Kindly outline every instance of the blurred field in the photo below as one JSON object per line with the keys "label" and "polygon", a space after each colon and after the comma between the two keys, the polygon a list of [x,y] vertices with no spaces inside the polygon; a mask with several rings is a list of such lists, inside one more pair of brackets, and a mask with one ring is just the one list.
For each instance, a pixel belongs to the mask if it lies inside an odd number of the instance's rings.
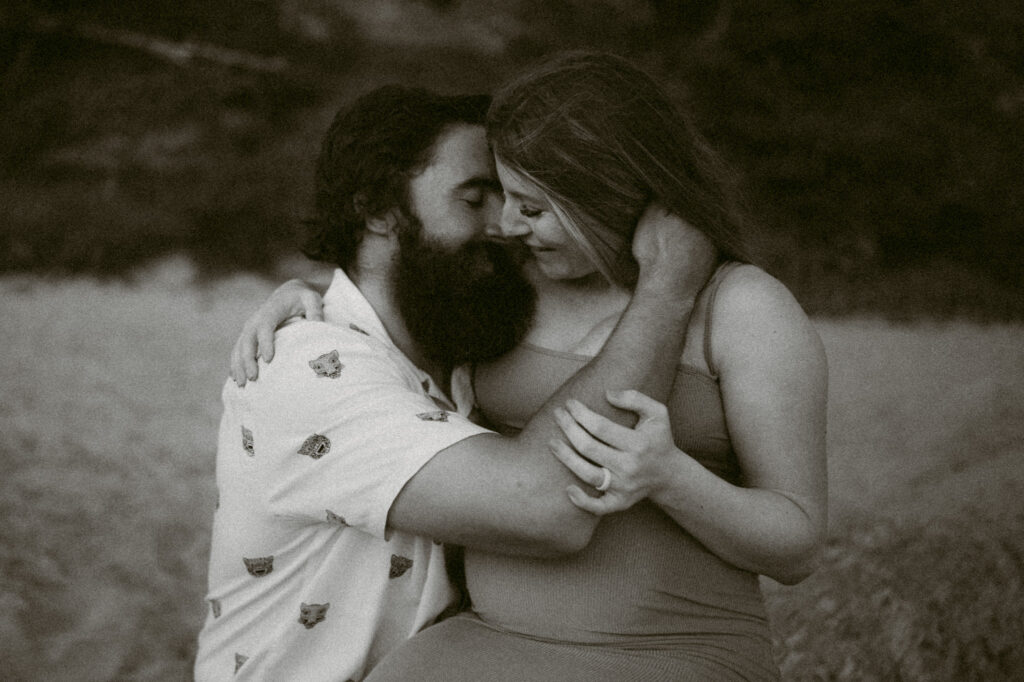
{"label": "blurred field", "polygon": [[[208,532],[214,500],[212,474],[219,394],[230,344],[246,313],[272,288],[268,281],[244,275],[197,286],[185,261],[169,261],[136,275],[132,281],[52,280],[14,276],[0,279],[0,377],[5,394],[0,410],[0,603],[0,677],[6,680],[186,680],[202,614]],[[797,587],[766,584],[785,679],[1021,680],[1024,595],[1024,329],[1021,325],[913,324],[894,326],[870,320],[818,320],[831,364],[830,443],[832,538],[818,573]]]}

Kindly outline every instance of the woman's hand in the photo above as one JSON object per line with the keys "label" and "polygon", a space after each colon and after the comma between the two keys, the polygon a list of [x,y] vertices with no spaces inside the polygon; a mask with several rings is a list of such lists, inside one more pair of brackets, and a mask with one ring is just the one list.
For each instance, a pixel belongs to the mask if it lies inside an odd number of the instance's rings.
{"label": "woman's hand", "polygon": [[639,276],[638,285],[645,281],[663,282],[672,287],[682,298],[695,299],[713,272],[718,256],[717,248],[704,233],[681,218],[671,213],[663,206],[657,203],[649,205],[639,219],[632,243],[632,253],[639,266]]}
{"label": "woman's hand", "polygon": [[600,497],[593,497],[574,484],[567,489],[570,499],[576,506],[595,514],[602,515],[627,509],[640,500],[651,496],[670,483],[673,471],[679,468],[680,457],[687,457],[674,445],[666,406],[634,390],[607,391],[606,397],[609,403],[618,408],[637,413],[640,418],[634,428],[622,426],[591,410],[578,401],[569,400],[565,409],[555,410],[556,421],[570,443],[559,440],[550,443],[553,454],[579,478],[604,494]]}
{"label": "woman's hand", "polygon": [[249,380],[255,380],[258,376],[258,356],[270,363],[274,354],[274,331],[286,320],[295,316],[303,316],[308,320],[323,321],[323,298],[304,281],[292,279],[279,286],[246,322],[231,354],[230,376],[240,388]]}

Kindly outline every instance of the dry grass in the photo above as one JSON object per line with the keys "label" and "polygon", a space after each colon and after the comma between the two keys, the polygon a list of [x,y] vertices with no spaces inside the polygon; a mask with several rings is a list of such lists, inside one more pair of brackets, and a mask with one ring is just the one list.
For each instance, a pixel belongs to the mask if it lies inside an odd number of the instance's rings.
{"label": "dry grass", "polygon": [[846,529],[830,541],[817,572],[798,587],[767,591],[777,652],[785,680],[931,680],[968,681],[1020,680],[1024,672],[1024,552],[1024,510],[1014,513],[1001,514],[962,512],[956,520],[946,517],[924,524],[883,520]]}
{"label": "dry grass", "polygon": [[784,587],[764,581],[784,680],[1011,680],[1024,678],[1024,617],[1024,466],[1024,329],[1018,326],[980,326],[953,323],[894,326],[870,320],[819,321],[830,360],[829,446],[831,537],[817,573],[797,587]]}
{"label": "dry grass", "polygon": [[0,415],[0,565],[0,677],[10,680],[188,679],[195,633],[203,613],[202,597],[213,495],[212,471],[220,387],[232,329],[239,326],[254,298],[269,293],[266,284],[240,278],[203,292],[186,283],[187,269],[179,263],[147,275],[152,281],[141,288],[82,280],[54,283],[9,279],[2,281],[1,371],[5,396]]}
{"label": "dry grass", "polygon": [[829,438],[832,521],[839,528],[863,515],[910,517],[923,521],[945,513],[954,514],[974,503],[993,510],[1018,503],[1024,490],[1024,467],[1018,466],[1024,451],[1024,327],[1017,325],[978,326],[964,323],[923,323],[895,326],[872,320],[819,321],[818,326],[828,352],[830,372]]}
{"label": "dry grass", "polygon": [[[201,621],[209,524],[213,501],[212,469],[220,390],[230,343],[244,316],[271,289],[267,281],[238,277],[201,288],[192,284],[187,265],[172,262],[140,274],[137,284],[0,278],[0,371],[5,396],[0,411],[0,608],[0,675],[6,680],[188,680],[195,633]],[[893,327],[867,320],[819,321],[832,366],[830,457],[834,531],[819,573],[791,589],[765,583],[786,679],[998,679],[1024,675],[1020,654],[1024,541],[1022,452],[1024,448],[1024,330],[1020,326],[920,325]]]}

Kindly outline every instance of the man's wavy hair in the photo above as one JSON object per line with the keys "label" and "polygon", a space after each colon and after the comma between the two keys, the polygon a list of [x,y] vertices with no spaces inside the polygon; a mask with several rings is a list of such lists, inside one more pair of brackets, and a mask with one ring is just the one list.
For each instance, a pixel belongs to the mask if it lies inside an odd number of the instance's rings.
{"label": "man's wavy hair", "polygon": [[354,266],[356,253],[364,233],[366,219],[381,216],[395,207],[410,217],[409,180],[431,163],[436,141],[448,127],[459,124],[483,125],[491,98],[486,95],[441,95],[424,89],[389,85],[374,90],[360,97],[348,107],[338,112],[324,138],[316,169],[314,215],[305,221],[308,231],[301,251],[310,258],[336,264],[347,271]]}

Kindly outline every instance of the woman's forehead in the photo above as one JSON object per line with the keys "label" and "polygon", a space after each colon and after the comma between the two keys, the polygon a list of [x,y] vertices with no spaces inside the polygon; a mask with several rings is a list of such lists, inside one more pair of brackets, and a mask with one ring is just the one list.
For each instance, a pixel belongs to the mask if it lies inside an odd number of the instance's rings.
{"label": "woman's forehead", "polygon": [[499,157],[495,159],[498,176],[504,192],[508,195],[519,198],[525,198],[540,201],[547,201],[546,193],[534,182],[517,171],[504,164]]}

